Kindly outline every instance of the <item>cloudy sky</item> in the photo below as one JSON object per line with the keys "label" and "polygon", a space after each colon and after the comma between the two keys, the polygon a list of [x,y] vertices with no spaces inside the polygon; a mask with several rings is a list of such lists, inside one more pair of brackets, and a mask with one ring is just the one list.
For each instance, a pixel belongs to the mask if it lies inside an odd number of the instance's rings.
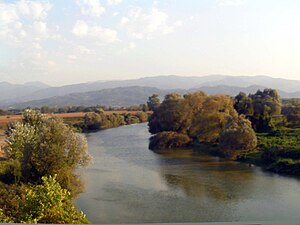
{"label": "cloudy sky", "polygon": [[53,85],[58,85],[98,80],[127,79],[149,76],[173,74],[187,76],[200,76],[212,74],[243,75],[265,75],[293,79],[300,79],[300,1],[295,0],[140,0],[5,0],[0,0],[0,81],[19,83],[38,80]]}

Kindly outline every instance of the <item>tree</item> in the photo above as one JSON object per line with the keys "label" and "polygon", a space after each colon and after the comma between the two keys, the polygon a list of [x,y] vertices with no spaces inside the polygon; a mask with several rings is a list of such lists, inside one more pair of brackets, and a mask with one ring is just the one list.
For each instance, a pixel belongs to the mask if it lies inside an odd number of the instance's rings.
{"label": "tree", "polygon": [[230,118],[227,123],[226,128],[221,134],[219,144],[220,144],[220,148],[225,154],[231,158],[233,158],[244,152],[250,151],[255,149],[257,145],[257,139],[255,131],[252,128],[251,122],[247,119],[246,119],[244,115],[239,115],[241,116]]}
{"label": "tree", "polygon": [[236,116],[237,114],[236,110],[234,109],[232,101],[230,97],[221,95],[217,95],[213,96],[208,96],[203,103],[203,108],[200,112],[196,114],[193,120],[192,125],[188,134],[193,138],[201,142],[217,142],[220,135],[225,129],[228,119],[233,116]]}
{"label": "tree", "polygon": [[56,179],[56,175],[52,176],[45,176],[41,178],[43,184],[35,185],[36,186],[28,185],[27,186],[23,185],[19,186],[19,190],[23,189],[21,193],[15,193],[16,195],[12,197],[15,199],[15,204],[18,205],[14,209],[13,215],[10,216],[6,215],[10,213],[7,209],[5,210],[0,209],[0,222],[4,222],[7,223],[11,222],[18,223],[37,223],[60,224],[85,224],[89,222],[83,212],[77,210],[73,205],[72,200],[71,193],[65,189],[61,188],[60,184]]}
{"label": "tree", "polygon": [[253,116],[254,111],[253,106],[253,102],[252,98],[248,97],[245,93],[241,92],[235,97],[235,102],[234,107],[239,114],[243,114],[247,116],[248,117]]}
{"label": "tree", "polygon": [[141,113],[137,113],[136,115],[139,119],[140,122],[143,123],[148,121],[148,114],[145,112],[139,112]]}
{"label": "tree", "polygon": [[51,176],[47,177],[42,177],[42,184],[34,186],[33,188],[27,190],[24,199],[20,199],[20,217],[18,222],[35,223],[44,223],[59,224],[66,223],[70,224],[79,223],[88,223],[88,221],[83,213],[84,212],[80,212],[73,206],[70,192],[65,189],[62,189],[60,185],[56,180],[56,176]]}
{"label": "tree", "polygon": [[186,147],[190,144],[191,140],[187,135],[175,132],[167,131],[169,132],[161,132],[155,135],[150,138],[149,148],[153,150],[170,149],[172,149]]}
{"label": "tree", "polygon": [[160,100],[158,95],[156,94],[154,94],[148,98],[147,105],[149,110],[155,111],[155,110],[160,104]]}
{"label": "tree", "polygon": [[291,127],[296,127],[294,128],[300,127],[300,102],[298,102],[294,100],[292,100],[290,104],[284,106],[283,109],[282,114],[287,117],[288,125]]}
{"label": "tree", "polygon": [[42,177],[46,175],[51,175],[58,174],[57,179],[62,187],[69,190],[74,195],[78,194],[81,190],[81,183],[79,178],[75,171],[78,167],[87,165],[90,159],[90,157],[87,151],[87,141],[83,135],[75,133],[71,128],[64,124],[61,118],[55,117],[45,117],[36,111],[28,110],[24,112],[24,118],[23,122],[18,122],[10,131],[7,140],[7,145],[6,152],[10,159],[18,162],[16,165],[16,171],[20,171],[19,176],[17,180],[27,183],[27,182],[36,183],[40,182]]}
{"label": "tree", "polygon": [[253,110],[254,110],[253,114],[250,118],[251,121],[254,129],[259,132],[269,131],[274,129],[276,125],[276,123],[274,123],[274,118],[282,116],[281,115],[281,100],[279,95],[277,91],[272,89],[265,89],[263,92],[259,90],[253,95],[249,95],[253,102]]}
{"label": "tree", "polygon": [[189,125],[187,122],[188,117],[189,117],[191,112],[187,104],[183,104],[185,103],[184,98],[180,94],[176,93],[172,93],[167,95],[166,94],[164,101],[155,109],[153,114],[149,118],[149,131],[153,134],[164,131],[172,131],[182,133],[186,133]]}

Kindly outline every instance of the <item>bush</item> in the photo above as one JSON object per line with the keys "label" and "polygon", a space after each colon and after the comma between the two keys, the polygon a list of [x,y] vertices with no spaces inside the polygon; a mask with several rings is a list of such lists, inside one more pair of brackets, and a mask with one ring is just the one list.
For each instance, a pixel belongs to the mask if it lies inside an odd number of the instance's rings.
{"label": "bush", "polygon": [[81,191],[80,184],[81,183],[75,171],[78,167],[87,165],[90,159],[90,157],[87,151],[87,142],[84,136],[76,133],[69,127],[63,123],[62,119],[55,117],[42,117],[36,112],[29,112],[25,115],[25,119],[22,123],[20,122],[16,123],[14,127],[10,131],[7,140],[7,144],[6,153],[13,164],[9,166],[14,168],[7,170],[13,174],[17,182],[21,181],[27,183],[39,183],[44,175],[51,175],[58,174],[57,179],[62,187],[71,191],[74,196]]}
{"label": "bush", "polygon": [[137,113],[136,117],[139,118],[139,122],[142,123],[144,123],[148,121],[148,114],[144,112],[139,112],[141,113]]}
{"label": "bush", "polygon": [[169,131],[167,132],[161,132],[155,135],[150,138],[149,148],[153,150],[166,149],[170,149],[188,147],[191,142],[191,140],[187,135]]}
{"label": "bush", "polygon": [[254,131],[251,126],[251,122],[248,120],[243,117],[245,116],[240,116],[234,119],[233,119],[229,122],[225,131],[223,131],[220,137],[220,149],[230,158],[234,159],[238,156],[244,152],[252,151],[256,149],[257,144],[257,140],[256,135]]}
{"label": "bush", "polygon": [[[45,177],[42,178],[42,184],[33,186],[6,186],[10,188],[6,193],[13,195],[11,199],[7,198],[6,202],[1,201],[0,207],[5,207],[5,209],[0,209],[0,222],[30,223],[66,224],[83,224],[89,223],[84,214],[76,209],[73,205],[71,195],[66,189],[62,189],[55,176]],[[10,200],[14,198],[14,202]]]}

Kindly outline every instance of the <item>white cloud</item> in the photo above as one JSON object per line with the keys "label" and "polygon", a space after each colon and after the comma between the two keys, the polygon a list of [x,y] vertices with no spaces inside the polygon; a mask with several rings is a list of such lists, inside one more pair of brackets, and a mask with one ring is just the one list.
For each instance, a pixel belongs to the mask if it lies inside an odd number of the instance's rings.
{"label": "white cloud", "polygon": [[108,0],[108,5],[118,5],[118,4],[122,3],[122,0]]}
{"label": "white cloud", "polygon": [[101,16],[105,11],[105,9],[101,4],[99,0],[77,0],[76,2],[79,7],[80,7],[82,15],[97,16]]}
{"label": "white cloud", "polygon": [[55,62],[51,60],[50,60],[46,63],[49,65],[47,66],[54,67],[57,65],[56,62]]}
{"label": "white cloud", "polygon": [[165,13],[154,7],[153,7],[149,13],[144,13],[142,9],[138,7],[130,10],[127,16],[121,19],[121,25],[126,28],[130,37],[137,39],[150,38],[156,35],[162,35],[170,33],[174,31],[174,26],[168,23],[168,15]]}
{"label": "white cloud", "polygon": [[246,3],[247,3],[248,0],[217,0],[218,5],[223,6],[237,6],[242,5]]}
{"label": "white cloud", "polygon": [[113,16],[118,16],[119,14],[119,12],[115,12],[114,11]]}
{"label": "white cloud", "polygon": [[1,3],[0,1],[0,23],[5,24],[6,24],[20,20],[23,17],[27,17],[31,19],[39,19],[37,20],[45,19],[47,16],[49,11],[51,10],[52,6],[50,3],[45,2],[33,1],[26,0],[22,0],[14,3]]}
{"label": "white cloud", "polygon": [[81,54],[88,55],[95,54],[95,51],[88,48],[85,46],[81,45],[77,47],[78,52]]}
{"label": "white cloud", "polygon": [[[55,32],[51,29],[49,28],[47,23],[42,21],[34,21],[32,25],[32,33],[33,37],[35,40],[46,39],[57,39],[61,38],[60,35],[55,34]],[[56,29],[57,31],[57,28]]]}
{"label": "white cloud", "polygon": [[77,56],[75,55],[68,55],[68,59],[71,60],[76,60],[77,58]]}
{"label": "white cloud", "polygon": [[96,25],[90,25],[86,23],[87,22],[81,20],[77,20],[75,25],[74,26],[72,31],[74,35],[78,36],[79,37],[84,37],[97,39],[99,41],[106,43],[110,43],[115,42],[118,40],[117,35],[117,31],[111,29],[100,27],[102,26]]}
{"label": "white cloud", "polygon": [[41,33],[45,37],[50,35],[45,35],[46,29],[46,25],[43,21],[47,18],[48,14],[52,7],[51,3],[45,2],[34,1],[26,0],[21,0],[14,3],[0,3],[0,24],[1,28],[0,34],[0,38],[5,39],[10,42],[19,42],[27,37],[32,37],[33,33],[41,35]]}
{"label": "white cloud", "polygon": [[134,42],[130,42],[129,45],[130,50],[131,49],[135,49],[136,48],[136,44]]}

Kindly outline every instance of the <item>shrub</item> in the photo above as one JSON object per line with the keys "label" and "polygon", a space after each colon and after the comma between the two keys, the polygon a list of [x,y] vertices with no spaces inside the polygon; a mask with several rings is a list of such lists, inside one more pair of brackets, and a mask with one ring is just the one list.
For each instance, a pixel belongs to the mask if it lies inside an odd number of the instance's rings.
{"label": "shrub", "polygon": [[191,140],[187,135],[169,131],[167,132],[161,132],[155,135],[150,138],[149,148],[153,150],[164,149],[170,149],[186,147],[190,144]]}

